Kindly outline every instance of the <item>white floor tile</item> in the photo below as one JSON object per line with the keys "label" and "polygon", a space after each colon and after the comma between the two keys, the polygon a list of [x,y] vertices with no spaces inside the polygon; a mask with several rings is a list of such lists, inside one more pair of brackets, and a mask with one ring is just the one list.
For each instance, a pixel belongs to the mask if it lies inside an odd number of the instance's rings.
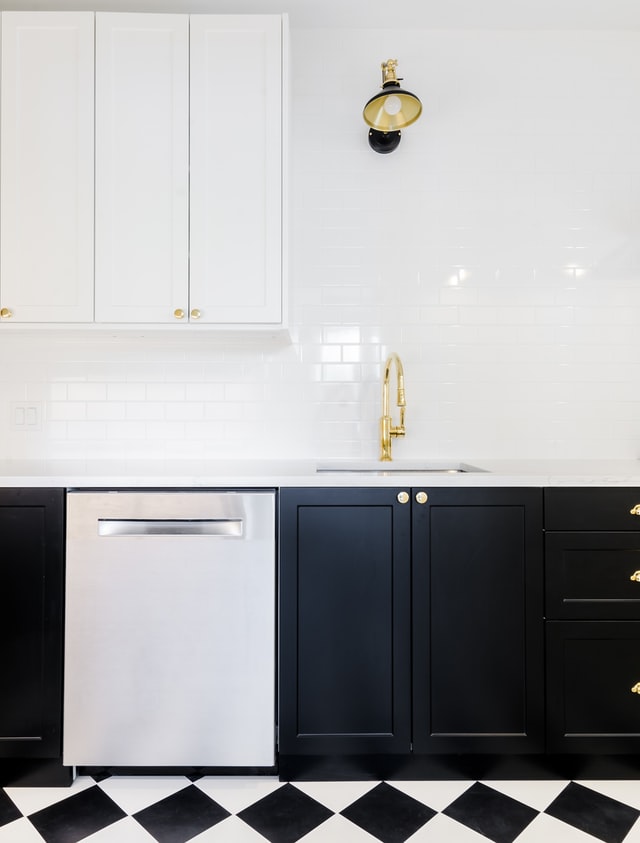
{"label": "white floor tile", "polygon": [[26,818],[23,818],[7,824],[0,827],[0,843],[42,843],[42,838],[39,834]]}
{"label": "white floor tile", "polygon": [[410,796],[427,805],[435,811],[441,811],[449,805],[472,785],[475,781],[467,780],[452,780],[450,781],[389,781],[388,783]]}
{"label": "white floor tile", "polygon": [[320,802],[334,812],[338,813],[368,792],[379,783],[375,781],[341,781],[337,782],[293,782],[294,786],[312,798]]}
{"label": "white floor tile", "polygon": [[339,815],[335,815],[327,820],[315,829],[300,839],[299,843],[339,843],[374,843],[377,839],[350,821]]}
{"label": "white floor tile", "polygon": [[265,838],[245,823],[234,816],[232,816],[220,822],[213,827],[190,839],[189,843],[265,843]]}
{"label": "white floor tile", "polygon": [[[457,822],[439,813],[407,839],[406,843],[489,843],[488,838]],[[560,843],[554,839],[553,843]]]}
{"label": "white floor tile", "polygon": [[151,835],[135,820],[130,817],[126,817],[102,830],[82,839],[82,843],[156,843],[155,838]]}
{"label": "white floor tile", "polygon": [[551,803],[569,784],[569,780],[514,781],[494,781],[489,780],[482,782],[487,786],[499,791],[539,811],[544,811]]}
{"label": "white floor tile", "polygon": [[546,814],[541,814],[517,837],[517,843],[594,843],[596,838]]}
{"label": "white floor tile", "polygon": [[276,777],[261,777],[231,777],[227,778],[209,777],[197,780],[194,784],[206,794],[229,812],[235,814],[273,792],[283,785]]}
{"label": "white floor tile", "polygon": [[77,777],[70,787],[41,788],[37,787],[30,788],[26,787],[8,787],[4,790],[24,816],[28,815],[58,802],[72,795],[95,785],[93,778],[87,776]]}
{"label": "white floor tile", "polygon": [[101,789],[111,798],[128,814],[133,814],[179,791],[191,784],[190,780],[183,776],[153,776],[147,777],[125,776],[117,776],[105,779],[98,783]]}

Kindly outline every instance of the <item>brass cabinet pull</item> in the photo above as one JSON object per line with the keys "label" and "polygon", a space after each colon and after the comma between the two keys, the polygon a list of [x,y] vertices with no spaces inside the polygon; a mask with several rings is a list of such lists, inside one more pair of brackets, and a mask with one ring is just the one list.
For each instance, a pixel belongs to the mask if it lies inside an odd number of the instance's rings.
{"label": "brass cabinet pull", "polygon": [[630,515],[640,516],[640,504],[636,504],[630,511]]}
{"label": "brass cabinet pull", "polygon": [[177,308],[174,312],[173,314],[176,319],[183,319],[185,315],[185,314],[184,310],[180,308]]}
{"label": "brass cabinet pull", "polygon": [[201,312],[199,309],[195,308],[193,310],[192,308],[190,315],[192,319],[196,320],[200,318],[201,316]]}
{"label": "brass cabinet pull", "polygon": [[398,502],[402,504],[406,504],[409,500],[409,495],[406,491],[402,491],[398,493],[397,498]]}
{"label": "brass cabinet pull", "polygon": [[419,504],[424,504],[428,501],[428,497],[427,493],[423,491],[419,491],[416,495],[416,502]]}
{"label": "brass cabinet pull", "polygon": [[629,577],[631,581],[640,582],[640,570],[633,572],[633,574]]}
{"label": "brass cabinet pull", "polygon": [[638,682],[631,688],[631,692],[636,694],[640,694],[640,682]]}
{"label": "brass cabinet pull", "polygon": [[8,308],[4,307],[0,309],[0,318],[5,319],[11,318],[13,315],[12,311]]}

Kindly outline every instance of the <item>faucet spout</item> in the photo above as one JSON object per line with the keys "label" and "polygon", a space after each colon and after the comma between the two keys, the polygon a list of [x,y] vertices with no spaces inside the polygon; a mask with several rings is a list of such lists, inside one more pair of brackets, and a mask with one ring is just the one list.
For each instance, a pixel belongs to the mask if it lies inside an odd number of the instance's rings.
{"label": "faucet spout", "polygon": [[[382,415],[380,421],[380,442],[381,450],[380,461],[392,461],[391,449],[392,438],[405,436],[405,413],[406,403],[404,381],[404,372],[402,363],[397,353],[392,352],[386,360],[383,372],[382,395]],[[399,425],[394,426],[390,413],[389,400],[391,367],[395,363],[397,383],[397,393],[396,404],[400,411]]]}

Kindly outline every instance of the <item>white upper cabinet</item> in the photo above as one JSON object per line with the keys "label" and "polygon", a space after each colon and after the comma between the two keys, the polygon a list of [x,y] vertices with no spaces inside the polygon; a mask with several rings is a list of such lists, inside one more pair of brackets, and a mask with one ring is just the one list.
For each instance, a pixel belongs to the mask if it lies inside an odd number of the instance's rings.
{"label": "white upper cabinet", "polygon": [[2,16],[0,290],[0,324],[42,322],[191,326],[279,326],[283,324],[283,15],[201,15],[129,13],[3,12]]}
{"label": "white upper cabinet", "polygon": [[282,318],[281,284],[282,270],[282,20],[274,16],[191,16],[191,271],[190,310],[200,312],[201,321],[216,323],[279,323]]}
{"label": "white upper cabinet", "polygon": [[96,212],[95,317],[97,322],[121,323],[174,322],[174,310],[188,308],[189,156],[189,17],[180,15],[96,13]]}
{"label": "white upper cabinet", "polygon": [[6,12],[2,14],[0,161],[0,323],[44,322],[85,322],[93,319],[93,251],[94,13],[30,13]]}

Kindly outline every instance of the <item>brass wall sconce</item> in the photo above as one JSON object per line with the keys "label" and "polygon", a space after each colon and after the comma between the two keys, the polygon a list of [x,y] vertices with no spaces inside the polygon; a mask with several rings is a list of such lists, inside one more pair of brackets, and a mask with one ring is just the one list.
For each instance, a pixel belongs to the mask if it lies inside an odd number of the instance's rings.
{"label": "brass wall sconce", "polygon": [[366,104],[363,111],[364,120],[370,128],[369,135],[369,144],[373,150],[379,153],[389,153],[396,149],[401,139],[401,129],[414,123],[421,114],[422,105],[417,96],[401,88],[396,72],[398,62],[394,58],[382,63],[382,91],[371,98]]}

